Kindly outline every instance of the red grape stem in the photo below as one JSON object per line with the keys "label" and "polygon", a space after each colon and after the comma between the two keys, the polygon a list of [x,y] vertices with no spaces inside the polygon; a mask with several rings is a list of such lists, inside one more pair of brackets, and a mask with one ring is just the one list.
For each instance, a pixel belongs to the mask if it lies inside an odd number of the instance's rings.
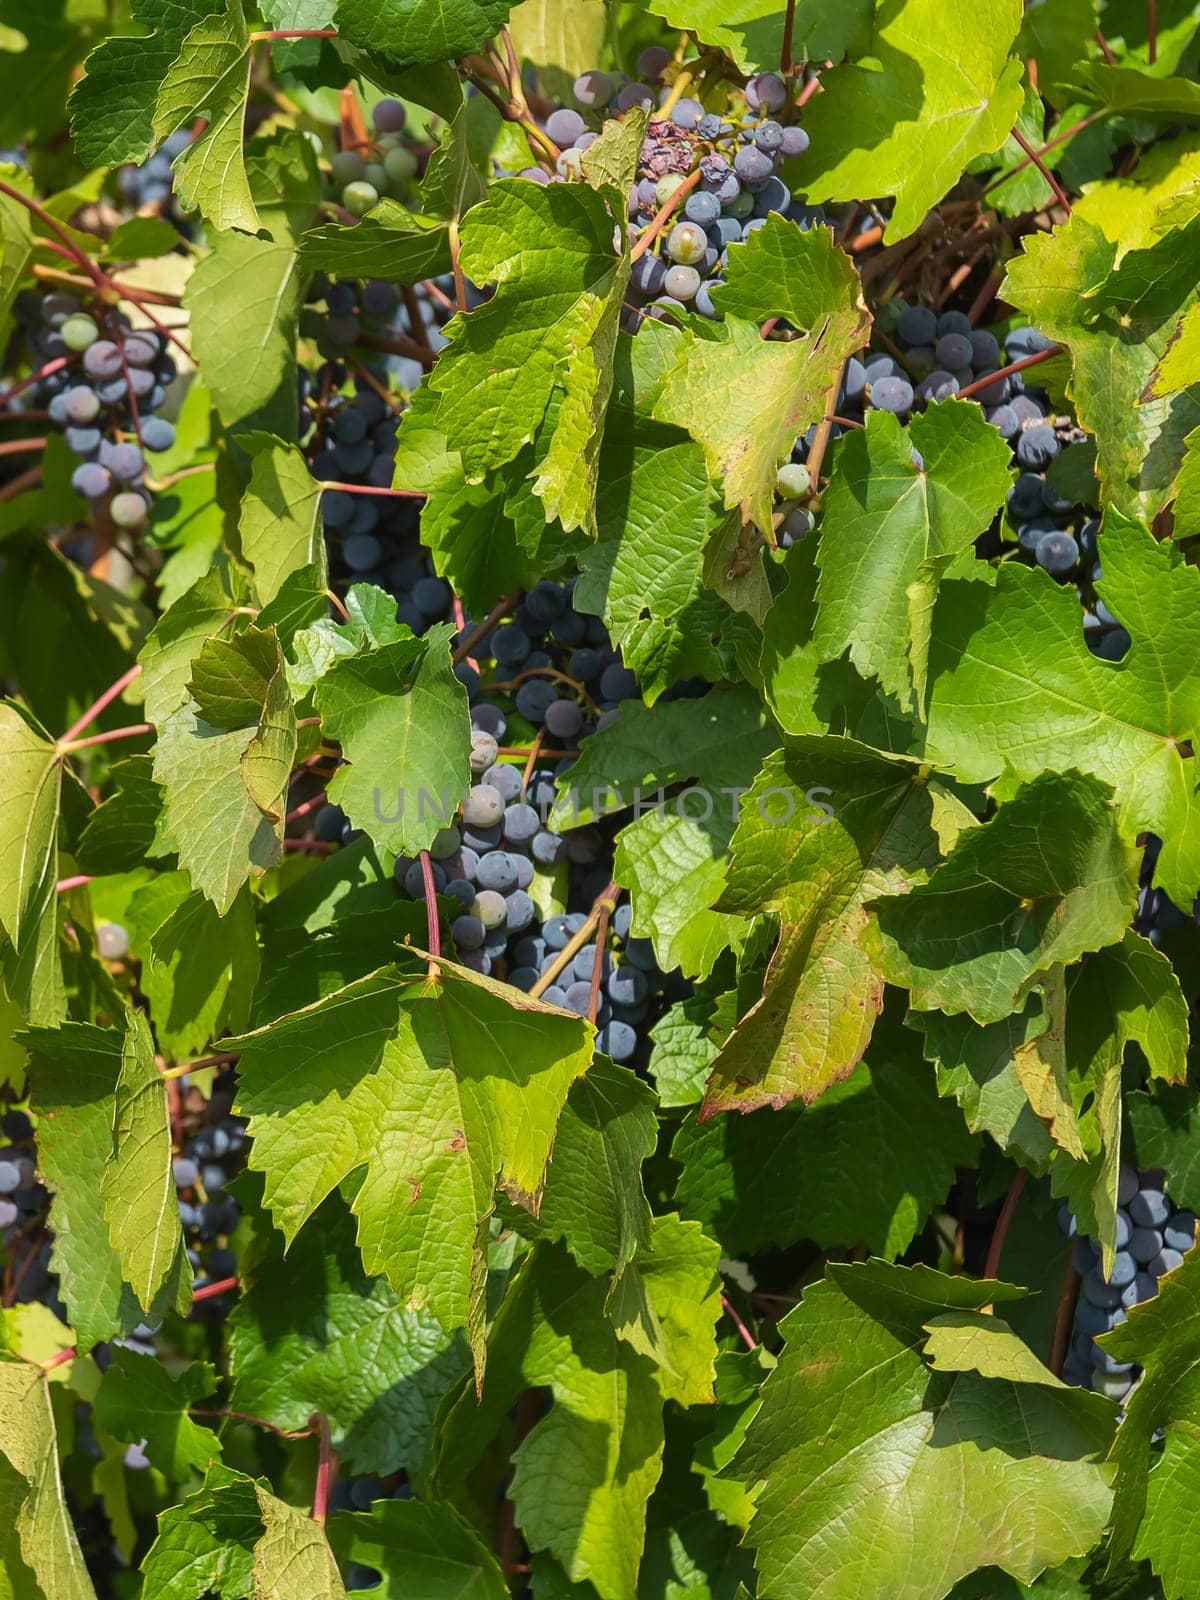
{"label": "red grape stem", "polygon": [[65,740],[59,741],[58,748],[60,754],[69,754],[82,749],[120,740],[155,733],[154,725],[147,723],[142,723],[127,726],[93,735],[83,739]]}
{"label": "red grape stem", "polygon": [[1048,1367],[1056,1377],[1061,1377],[1070,1339],[1081,1280],[1074,1263],[1072,1250],[1068,1251],[1056,1314]]}
{"label": "red grape stem", "polygon": [[1033,353],[982,377],[958,391],[955,398],[961,399],[968,398],[1009,376],[1037,364],[1044,362],[1064,353],[1064,346],[1056,344],[1049,349]]}
{"label": "red grape stem", "polygon": [[1050,187],[1062,208],[1070,215],[1072,208],[1067,194],[1037,151],[1031,146],[1015,126],[1012,131],[1012,136],[1028,160],[1032,162]]}
{"label": "red grape stem", "polygon": [[990,1243],[982,1277],[994,1280],[998,1274],[999,1264],[1009,1226],[1029,1173],[1022,1167],[1017,1173],[1011,1183],[1004,1199]]}
{"label": "red grape stem", "polygon": [[311,1431],[317,1432],[319,1439],[319,1456],[312,1508],[312,1520],[320,1525],[325,1523],[331,1494],[337,1471],[337,1458],[332,1448],[328,1418],[322,1412],[314,1412],[310,1418],[309,1426]]}
{"label": "red grape stem", "polygon": [[757,1342],[733,1305],[726,1295],[722,1293],[720,1298],[722,1307],[725,1313],[733,1323],[748,1350],[753,1351],[758,1348]]}
{"label": "red grape stem", "polygon": [[[433,961],[439,960],[441,956],[440,930],[436,898],[436,889],[433,874],[432,863],[428,850],[421,850],[418,857],[422,876],[427,917],[427,935],[429,951]],[[431,977],[434,970],[431,960]]]}

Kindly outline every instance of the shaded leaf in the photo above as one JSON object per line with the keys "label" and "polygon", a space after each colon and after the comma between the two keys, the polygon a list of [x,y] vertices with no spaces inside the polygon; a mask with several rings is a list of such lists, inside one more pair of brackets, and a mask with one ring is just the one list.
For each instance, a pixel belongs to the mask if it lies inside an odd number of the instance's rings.
{"label": "shaded leaf", "polygon": [[444,1332],[428,1311],[411,1311],[384,1279],[366,1276],[355,1244],[353,1223],[341,1202],[333,1197],[321,1206],[315,1227],[304,1232],[284,1255],[284,1239],[263,1221],[242,1267],[242,1292],[229,1320],[232,1405],[286,1430],[304,1430],[314,1410],[328,1417],[334,1446],[348,1471],[383,1476],[401,1469],[416,1477],[423,1471],[437,1404],[467,1367],[465,1346]]}

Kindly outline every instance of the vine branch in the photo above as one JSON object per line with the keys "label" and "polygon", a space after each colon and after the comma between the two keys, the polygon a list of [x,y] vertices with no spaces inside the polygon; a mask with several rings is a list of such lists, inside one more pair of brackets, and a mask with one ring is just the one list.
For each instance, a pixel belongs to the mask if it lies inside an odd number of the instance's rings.
{"label": "vine branch", "polygon": [[1021,1168],[1011,1182],[1000,1211],[990,1242],[983,1273],[983,1278],[994,1279],[998,1276],[999,1263],[1008,1230],[1018,1202],[1028,1177],[1027,1169]]}

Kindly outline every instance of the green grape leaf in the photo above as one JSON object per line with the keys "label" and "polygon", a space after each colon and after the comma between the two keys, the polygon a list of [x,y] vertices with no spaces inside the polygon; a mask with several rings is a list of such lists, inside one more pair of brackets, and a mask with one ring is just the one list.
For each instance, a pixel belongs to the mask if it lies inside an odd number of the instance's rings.
{"label": "green grape leaf", "polygon": [[305,272],[318,270],[342,277],[385,277],[389,282],[413,283],[449,272],[451,264],[448,226],[439,219],[411,211],[396,201],[384,198],[352,228],[342,223],[329,224],[306,233],[301,241],[300,262]]}
{"label": "green grape leaf", "polygon": [[1162,118],[1172,123],[1200,123],[1200,85],[1181,77],[1161,77],[1128,65],[1110,65],[1097,62],[1076,64],[1072,73],[1073,82],[1084,91],[1086,98],[1093,98],[1109,111],[1122,116],[1153,119]]}
{"label": "green grape leaf", "polygon": [[[728,868],[728,849],[734,826],[728,792],[722,787],[723,800],[697,790],[695,798],[672,806],[653,795],[634,807],[644,812],[619,833],[614,861],[614,877],[631,891],[633,937],[651,939],[658,963],[666,972],[678,967],[687,978],[705,979],[725,948],[739,946],[745,927],[737,917],[711,909],[723,890]],[[711,801],[712,815],[703,816]]]}
{"label": "green grape leaf", "polygon": [[18,1093],[22,1090],[26,1080],[29,1057],[27,1051],[15,1036],[24,1024],[21,1010],[0,982],[0,1088],[9,1088]]}
{"label": "green grape leaf", "polygon": [[253,1027],[258,1027],[287,1012],[299,1010],[377,969],[382,957],[407,944],[420,943],[427,935],[427,918],[424,904],[394,897],[369,909],[340,908],[336,921],[314,931],[290,929],[275,931],[264,941],[263,964],[266,976],[255,992]]}
{"label": "green grape leaf", "polygon": [[165,1084],[155,1062],[153,1041],[144,1014],[129,1012],[115,1091],[112,1153],[100,1184],[100,1200],[112,1247],[121,1259],[122,1272],[145,1312],[150,1313],[161,1291],[174,1281],[190,1281],[172,1171],[171,1133]]}
{"label": "green grape leaf", "polygon": [[648,1239],[615,1283],[607,1308],[618,1336],[656,1364],[656,1376],[664,1398],[686,1406],[713,1402],[717,1355],[715,1325],[721,1314],[721,1285],[717,1271],[721,1247],[703,1232],[699,1223],[668,1214],[654,1217]]}
{"label": "green grape leaf", "polygon": [[467,481],[478,483],[489,469],[505,465],[538,435],[538,427],[556,395],[562,398],[547,438],[540,442],[534,487],[548,518],[557,517],[565,528],[593,528],[599,452],[613,379],[612,366],[622,296],[629,269],[627,252],[614,248],[614,229],[626,205],[607,189],[604,196],[583,185],[539,185],[515,178],[492,185],[486,200],[469,212],[462,229],[461,267],[474,283],[496,285],[494,297],[469,314],[459,314],[444,330],[450,341],[429,381],[438,401],[437,421],[461,455]]}
{"label": "green grape leaf", "polygon": [[174,1377],[155,1358],[117,1347],[103,1377],[94,1406],[95,1425],[125,1443],[144,1442],[147,1459],[176,1482],[186,1481],[192,1469],[203,1473],[221,1454],[221,1443],[211,1428],[191,1419],[187,1408],[215,1392],[216,1381],[213,1369],[205,1363],[192,1363]]}
{"label": "green grape leaf", "polygon": [[[482,1238],[497,1185],[514,1201],[536,1211],[558,1120],[572,1082],[585,1070],[592,1056],[588,1024],[443,961],[424,980],[387,968],[232,1044],[240,1051],[238,1107],[250,1120],[252,1166],[266,1175],[266,1205],[289,1242],[341,1179],[361,1168],[365,1176],[352,1204],[366,1271],[383,1274],[414,1309],[426,1305],[447,1330],[469,1325],[474,1285],[480,1283]],[[310,1063],[301,1081],[294,1072],[297,1052]]]}
{"label": "green grape leaf", "polygon": [[[259,0],[258,9],[269,28],[283,31],[309,29],[324,29],[333,26],[336,0]],[[272,41],[272,60],[277,69],[296,71],[319,64],[323,41],[319,39],[287,39]]]}
{"label": "green grape leaf", "polygon": [[1135,639],[1127,657],[1117,664],[1096,658],[1083,641],[1077,597],[1042,573],[1009,562],[1001,566],[994,587],[955,581],[944,584],[934,617],[929,700],[928,756],[967,782],[991,782],[1007,768],[1017,780],[1049,770],[1079,769],[1113,786],[1125,837],[1151,830],[1165,841],[1156,874],[1177,904],[1189,905],[1200,883],[1200,831],[1196,830],[1194,758],[1185,752],[1200,720],[1200,705],[1191,668],[1194,635],[1200,649],[1200,579],[1169,542],[1158,543],[1143,529],[1111,517],[1098,543],[1104,570],[1098,592]]}
{"label": "green grape leaf", "polygon": [[[1023,1292],[995,1282],[945,1277],[924,1266],[908,1268],[871,1262],[827,1267],[825,1280],[807,1288],[803,1303],[780,1324],[786,1344],[731,1470],[744,1481],[764,1480],[751,1526],[763,1589],[780,1600],[806,1600],[819,1588],[832,1600],[856,1597],[885,1570],[893,1600],[940,1600],[958,1579],[991,1564],[1029,1583],[1045,1568],[1090,1550],[1104,1526],[1111,1500],[1102,1459],[1113,1433],[1113,1409],[1101,1398],[1057,1384],[995,1316],[992,1337],[945,1371],[931,1365],[924,1351],[931,1324],[936,1354],[949,1353],[950,1343],[937,1326],[946,1312],[973,1312]],[[844,1403],[850,1389],[859,1397],[852,1409]]]}
{"label": "green grape leaf", "polygon": [[[1180,322],[1177,332],[1156,370],[1152,383],[1152,393],[1157,396],[1167,395],[1200,384],[1200,303],[1192,306]],[[1194,431],[1185,441],[1185,460],[1195,452],[1198,433]]]}
{"label": "green grape leaf", "polygon": [[436,1409],[443,1395],[456,1384],[468,1364],[463,1342],[444,1333],[428,1311],[411,1311],[384,1279],[366,1276],[355,1245],[353,1222],[341,1201],[333,1196],[320,1206],[316,1226],[302,1233],[284,1255],[284,1239],[264,1222],[257,1227],[254,1246],[241,1265],[242,1291],[228,1322],[233,1406],[287,1430],[304,1430],[314,1410],[322,1412],[330,1423],[333,1444],[347,1471],[383,1476],[402,1469],[415,1477],[423,1472]]}
{"label": "green grape leaf", "polygon": [[181,43],[179,54],[162,79],[153,116],[154,133],[161,139],[204,116],[207,126],[175,160],[175,195],[185,210],[198,209],[217,231],[237,228],[253,235],[260,226],[243,155],[244,126],[253,60],[250,40],[239,0],[228,0],[225,16],[208,16],[191,29]]}
{"label": "green grape leaf", "polygon": [[791,14],[794,61],[839,60],[845,53],[859,54],[869,38],[872,7],[868,0],[844,0],[834,8],[818,0],[798,0],[794,7],[785,7],[776,0],[652,0],[647,9],[666,20],[672,28],[694,32],[702,42],[728,50],[743,73],[778,70],[781,62],[786,22]]}
{"label": "green grape leaf", "polygon": [[80,1350],[128,1332],[146,1319],[134,1296],[122,1280],[120,1259],[110,1240],[100,1196],[103,1173],[111,1155],[116,1086],[121,1065],[123,1034],[115,1028],[100,1028],[87,1023],[68,1022],[59,1028],[32,1028],[20,1036],[31,1056],[30,1074],[32,1105],[40,1120],[39,1169],[53,1197],[50,1216],[55,1235],[51,1260]]}
{"label": "green grape leaf", "polygon": [[238,442],[252,459],[251,478],[242,502],[238,531],[243,554],[254,570],[258,599],[263,606],[278,596],[285,578],[309,565],[316,569],[316,581],[323,587],[328,581],[326,556],[320,512],[321,485],[313,478],[300,448],[265,434],[243,434]]}
{"label": "green grape leaf", "polygon": [[1200,427],[1187,438],[1183,461],[1175,483],[1176,495],[1174,510],[1176,528],[1185,529],[1200,525]]}
{"label": "green grape leaf", "polygon": [[1055,1194],[1066,1196],[1083,1230],[1100,1242],[1105,1273],[1110,1272],[1116,1247],[1118,1167],[1124,1109],[1120,1083],[1128,1044],[1137,1041],[1155,1076],[1181,1083],[1186,1076],[1187,1012],[1170,963],[1137,934],[1127,929],[1122,942],[1090,955],[1067,974],[1064,1065],[1069,1071],[1070,1105],[1064,1109],[1076,1122],[1082,1150],[1074,1149],[1072,1161],[1056,1155],[1050,1174]]}
{"label": "green grape leaf", "polygon": [[[722,482],[726,507],[739,507],[744,520],[753,521],[765,537],[773,539],[772,512],[777,469],[808,425],[820,421],[829,389],[836,384],[844,362],[863,343],[869,324],[853,266],[824,227],[803,232],[795,223],[774,212],[746,243],[730,247],[727,282],[715,292],[714,304],[727,318],[716,331],[678,335],[653,413],[657,419],[684,428],[703,447],[712,477]],[[761,339],[757,323],[776,315],[788,318],[796,334],[786,342]]]}
{"label": "green grape leaf", "polygon": [[1074,103],[1078,91],[1067,86],[1079,63],[1086,58],[1096,25],[1095,0],[1055,0],[1055,4],[1035,7],[1026,11],[1017,43],[1017,53],[1022,60],[1035,59],[1038,65],[1037,80],[1038,90],[1056,107]]}
{"label": "green grape leaf", "polygon": [[[0,327],[6,327],[16,298],[29,266],[33,251],[32,219],[29,210],[7,195],[0,195]],[[18,170],[5,164],[5,181],[21,188],[22,180]]]}
{"label": "green grape leaf", "polygon": [[826,1250],[848,1240],[862,1240],[873,1253],[891,1259],[905,1251],[931,1210],[952,1187],[956,1167],[970,1166],[977,1150],[956,1107],[938,1099],[927,1070],[895,1028],[873,1041],[867,1058],[842,1082],[832,1085],[816,1104],[683,1124],[671,1150],[683,1167],[676,1195],[685,1215],[697,1217],[718,1237],[727,1255],[741,1257],[767,1247],[782,1248],[807,1238]]}
{"label": "green grape leaf", "polygon": [[700,1102],[718,1044],[715,1036],[718,1027],[709,995],[702,988],[675,1002],[649,1030],[653,1048],[648,1067],[662,1107],[686,1106]]}
{"label": "green grape leaf", "polygon": [[336,662],[317,683],[315,697],[326,734],[341,743],[345,762],[327,788],[328,796],[383,849],[414,854],[428,847],[437,831],[449,822],[470,782],[467,692],[453,673],[450,650],[451,624],[431,627],[422,639],[402,638]]}
{"label": "green grape leaf", "polygon": [[805,109],[805,126],[812,141],[798,168],[808,199],[814,202],[881,193],[896,196],[884,238],[889,244],[914,232],[929,210],[947,194],[969,162],[1002,146],[1022,105],[1021,63],[1011,52],[1023,17],[1019,0],[983,0],[969,12],[949,13],[935,0],[898,0],[878,12],[861,64],[843,64],[822,76],[823,91]]}
{"label": "green grape leaf", "polygon": [[191,676],[186,686],[199,716],[211,727],[225,731],[241,728],[256,721],[269,695],[271,682],[281,667],[278,637],[252,624],[231,639],[217,637],[206,640],[192,664]]}
{"label": "green grape leaf", "polygon": [[154,756],[154,776],[164,793],[163,835],[194,883],[224,917],[248,876],[259,877],[280,857],[287,787],[298,744],[295,713],[276,632],[249,628],[231,640],[209,638],[196,656],[191,679],[217,723],[206,722],[195,699],[171,714],[163,726]]}
{"label": "green grape leaf", "polygon": [[213,0],[135,0],[131,8],[138,21],[154,31],[136,38],[117,34],[105,39],[87,58],[85,72],[70,96],[71,131],[76,154],[87,167],[102,167],[143,160],[155,143],[154,116],[160,84],[176,59],[188,32],[210,14]]}
{"label": "green grape leaf", "polygon": [[341,37],[367,51],[384,58],[390,66],[402,68],[437,63],[464,55],[482,45],[505,24],[514,0],[338,0],[337,23]]}
{"label": "green grape leaf", "polygon": [[[1050,1165],[1051,1192],[1066,1199],[1081,1231],[1091,1236],[1101,1247],[1101,1269],[1106,1277],[1111,1273],[1116,1250],[1116,1236],[1118,1168],[1122,1115],[1120,1060],[1081,1083],[1067,1083],[1071,1093],[1068,1114],[1073,1114],[1084,1153],[1082,1160],[1076,1151],[1056,1151]],[[1056,1106],[1055,1135],[1062,1123],[1061,1107]],[[1082,1111],[1085,1098],[1089,1097],[1086,1112]]]}
{"label": "green grape leaf", "polygon": [[682,678],[702,676],[717,682],[724,675],[719,643],[731,613],[706,584],[705,560],[708,544],[725,519],[720,500],[712,492],[701,447],[667,428],[643,422],[613,408],[602,453],[597,511],[598,540],[580,551],[581,575],[573,595],[576,608],[605,618],[614,646],[621,649],[623,663],[637,674],[644,699],[650,703]]}
{"label": "green grape leaf", "polygon": [[[822,660],[835,661],[845,650],[861,675],[878,678],[883,689],[907,709],[923,706],[932,613],[941,576],[991,523],[1011,484],[1011,449],[976,406],[950,399],[915,417],[907,431],[890,412],[868,411],[866,429],[853,432],[840,444],[823,502],[822,534],[817,557],[820,574],[814,644]],[[913,460],[914,449],[921,456],[921,468]]]}
{"label": "green grape leaf", "polygon": [[0,872],[0,927],[18,952],[27,934],[27,927],[55,865],[62,784],[62,764],[58,746],[11,703],[0,703],[0,756],[6,776],[0,800],[0,856],[4,864]]}
{"label": "green grape leaf", "polygon": [[295,246],[288,239],[278,242],[230,230],[218,234],[188,279],[183,298],[189,317],[192,353],[201,370],[221,422],[229,429],[261,430],[284,440],[295,439],[298,429],[296,346],[299,314],[306,282]]}
{"label": "green grape leaf", "polygon": [[253,1579],[253,1550],[264,1529],[253,1480],[216,1462],[208,1468],[203,1487],[160,1514],[157,1537],[142,1564],[146,1592],[161,1600],[194,1600],[208,1588],[225,1600],[249,1595]]}
{"label": "green grape leaf", "polygon": [[[618,719],[588,739],[572,771],[570,789],[559,797],[549,820],[552,827],[570,828],[631,806],[648,812],[662,797],[663,788],[695,779],[708,791],[715,811],[719,804],[728,815],[729,801],[718,796],[745,788],[768,752],[779,743],[756,696],[744,685],[721,686],[700,700],[679,700],[648,707],[634,701],[624,703]],[[671,801],[672,809],[702,808],[700,801]]]}
{"label": "green grape leaf", "polygon": [[394,486],[428,495],[421,512],[421,536],[434,555],[438,572],[449,581],[471,614],[485,615],[500,594],[515,587],[531,588],[558,561],[551,547],[552,525],[546,525],[545,536],[531,552],[522,548],[505,504],[505,485],[502,476],[492,473],[482,484],[467,483],[459,451],[451,449],[445,436],[433,419],[436,398],[424,383],[415,393],[400,427]]}
{"label": "green grape leaf", "polygon": [[486,196],[487,176],[493,170],[489,161],[500,116],[489,100],[477,95],[462,101],[453,118],[443,124],[438,145],[430,157],[420,184],[421,199],[428,212],[460,222],[464,214]]}
{"label": "green grape leaf", "polygon": [[61,913],[52,873],[48,873],[39,886],[21,928],[19,954],[11,942],[0,944],[0,962],[5,989],[29,1022],[36,1026],[55,1026],[66,1017],[69,1007],[63,967],[60,934]]}
{"label": "green grape leaf", "polygon": [[130,921],[139,934],[144,930],[148,938],[133,941],[142,962],[140,986],[149,1002],[159,1049],[164,1054],[181,1060],[200,1053],[224,1032],[246,1027],[259,969],[253,903],[247,888],[242,889],[223,918],[204,895],[191,889],[186,872],[159,873],[152,882],[135,894],[130,904]]}
{"label": "green grape leaf", "polygon": [[660,1475],[663,1443],[662,1401],[654,1364],[617,1336],[605,1313],[606,1283],[586,1274],[560,1248],[540,1244],[510,1287],[489,1335],[488,1368],[479,1400],[466,1385],[455,1403],[443,1413],[442,1453],[438,1466],[438,1487],[447,1490],[470,1471],[521,1391],[531,1385],[548,1387],[554,1402],[517,1447],[510,1493],[520,1529],[531,1549],[555,1555],[573,1584],[589,1582],[602,1600],[626,1600],[637,1591],[637,1575],[645,1538],[646,1503]]}
{"label": "green grape leaf", "polygon": [[3,36],[3,53],[0,57],[0,138],[6,146],[16,146],[27,139],[45,141],[57,136],[63,124],[63,107],[81,55],[88,38],[79,27],[81,19],[65,0],[52,0],[34,11],[17,0],[6,0],[0,8],[0,32]]}
{"label": "green grape leaf", "polygon": [[1161,1459],[1150,1477],[1146,1498],[1146,1510],[1133,1553],[1136,1559],[1147,1560],[1161,1581],[1166,1600],[1186,1600],[1196,1582],[1197,1570],[1190,1543],[1179,1535],[1200,1479],[1200,1425],[1191,1420],[1172,1422],[1164,1441]]}
{"label": "green grape leaf", "polygon": [[595,189],[602,189],[607,185],[626,195],[637,178],[641,152],[648,125],[648,114],[644,108],[636,107],[619,120],[605,120],[598,138],[586,150],[581,164],[584,178]]}
{"label": "green grape leaf", "polygon": [[323,1527],[306,1512],[277,1498],[260,1483],[255,1483],[255,1489],[265,1532],[254,1547],[253,1576],[255,1600],[291,1600],[302,1595],[305,1600],[346,1600],[346,1591]]}
{"label": "green grape leaf", "polygon": [[[24,1482],[14,1523],[21,1557],[46,1595],[58,1600],[97,1600],[76,1536],[60,1471],[56,1424],[47,1377],[36,1365],[0,1359],[0,1456]],[[18,1600],[32,1600],[28,1590],[17,1590]]]}
{"label": "green grape leaf", "polygon": [[[1040,330],[1067,346],[1071,357],[1071,378],[1067,387],[1082,426],[1095,436],[1102,501],[1127,515],[1151,520],[1168,496],[1183,453],[1183,440],[1200,422],[1200,397],[1193,391],[1171,396],[1147,392],[1159,363],[1167,353],[1183,316],[1198,300],[1193,262],[1200,244],[1200,220],[1169,231],[1149,246],[1121,253],[1118,244],[1089,216],[1075,213],[1065,225],[1029,241],[1023,253],[1011,262],[1002,292],[1008,300],[1035,321]],[[1121,222],[1109,222],[1120,238]]]}
{"label": "green grape leaf", "polygon": [[382,1574],[382,1585],[376,1588],[377,1600],[400,1600],[407,1593],[419,1592],[422,1600],[508,1600],[510,1593],[494,1556],[463,1516],[450,1505],[410,1500],[375,1501],[368,1513],[344,1513],[331,1519],[328,1530],[331,1548],[343,1563],[354,1561]]}
{"label": "green grape leaf", "polygon": [[911,988],[914,1009],[969,1013],[979,1023],[997,1022],[1019,1007],[1030,985],[1055,966],[1120,941],[1136,902],[1139,858],[1135,849],[1119,838],[1108,785],[1079,773],[1046,773],[1020,789],[989,822],[963,833],[945,863],[899,902],[879,904],[876,914],[884,939],[883,966],[889,981]]}
{"label": "green grape leaf", "polygon": [[513,9],[507,26],[518,57],[534,65],[550,99],[567,104],[575,79],[602,58],[606,38],[607,20],[602,0],[524,0]]}
{"label": "green grape leaf", "polygon": [[971,1131],[989,1133],[1001,1148],[1038,1172],[1044,1169],[1053,1149],[1049,1132],[1031,1104],[1025,1084],[1032,1065],[1038,1061],[1051,1023],[1040,995],[1033,994],[1023,1009],[984,1027],[964,1012],[951,1016],[935,1011],[911,1013],[908,1023],[923,1034],[925,1057],[936,1066],[938,1094],[955,1098]]}
{"label": "green grape leaf", "polygon": [[411,642],[411,630],[396,620],[394,599],[372,584],[354,584],[345,594],[344,603],[349,621],[341,625],[324,616],[294,636],[292,647],[296,660],[289,667],[289,678],[298,689],[308,690],[339,660],[376,650],[399,641]]}
{"label": "green grape leaf", "polygon": [[898,894],[939,858],[939,796],[916,765],[891,759],[846,739],[800,739],[770,759],[741,805],[732,845],[733,862],[719,908],[744,916],[773,910],[779,917],[779,937],[764,978],[762,993],[723,1044],[714,1061],[700,1116],[770,1105],[777,1109],[798,1096],[811,1103],[835,1082],[849,1076],[863,1056],[883,1003],[884,972],[877,918],[885,896]]}
{"label": "green grape leaf", "polygon": [[1148,1092],[1129,1093],[1125,1100],[1125,1113],[1138,1165],[1148,1170],[1162,1170],[1166,1177],[1166,1188],[1177,1203],[1200,1213],[1200,1118],[1196,1115],[1200,1096],[1195,1089],[1157,1085]]}
{"label": "green grape leaf", "polygon": [[[1136,1308],[1127,1321],[1102,1337],[1101,1348],[1118,1362],[1133,1362],[1144,1368],[1141,1380],[1128,1398],[1123,1420],[1110,1452],[1116,1470],[1111,1528],[1111,1560],[1134,1554],[1177,1585],[1171,1597],[1186,1595],[1187,1586],[1177,1587],[1194,1569],[1194,1559],[1164,1523],[1165,1513],[1179,1486],[1168,1481],[1181,1472],[1195,1473],[1194,1434],[1200,1420],[1200,1251],[1190,1250],[1179,1268],[1159,1279],[1159,1293]],[[1165,1430],[1164,1456],[1152,1473],[1152,1441],[1159,1430]],[[1155,1488],[1157,1478],[1166,1466],[1168,1482]]]}
{"label": "green grape leaf", "polygon": [[[47,524],[74,523],[84,515],[81,503],[68,486],[76,463],[57,430],[52,433],[41,458],[44,492],[30,495],[33,534],[6,541],[6,571],[0,587],[0,628],[5,633],[6,674],[20,682],[24,704],[48,729],[69,727],[128,667],[152,620],[144,606],[71,561],[44,539]],[[110,724],[123,708],[115,705],[104,717]],[[123,705],[136,701],[138,692],[132,687]]]}
{"label": "green grape leaf", "polygon": [[[940,1372],[976,1373],[983,1378],[1044,1387],[1070,1393],[1068,1386],[1041,1363],[1034,1353],[1003,1320],[984,1310],[957,1309],[929,1319],[925,1353],[933,1369]],[[1097,1407],[1096,1416],[1103,1416],[1103,1411]]]}
{"label": "green grape leaf", "polygon": [[216,566],[204,575],[160,616],[139,654],[145,716],[162,733],[168,717],[188,702],[187,686],[194,660],[206,640],[224,631],[237,619],[239,607],[248,597],[237,571]]}
{"label": "green grape leaf", "polygon": [[655,1150],[657,1139],[654,1094],[633,1072],[598,1054],[588,1072],[572,1084],[560,1121],[539,1214],[541,1229],[548,1237],[563,1241],[581,1267],[597,1276],[610,1269],[621,1270],[650,1236],[650,1209],[642,1186],[641,1165]]}
{"label": "green grape leaf", "polygon": [[136,870],[152,854],[163,800],[152,778],[152,757],[140,754],[114,764],[111,774],[114,789],[91,814],[81,834],[75,856],[81,871],[94,876]]}
{"label": "green grape leaf", "polygon": [[[1030,1105],[1057,1147],[1067,1153],[1073,1163],[1084,1163],[1088,1154],[1071,1092],[1066,1033],[1066,990],[1063,969],[1057,968],[1042,976],[1039,985],[1045,1007],[1047,1025],[1045,1032],[1014,1052],[1014,1063],[1017,1080],[1027,1095]],[[1073,1182],[1078,1180],[1079,1166],[1068,1167]],[[1107,1237],[1110,1230],[1098,1225],[1097,1234]]]}
{"label": "green grape leaf", "polygon": [[1128,1042],[1136,1040],[1145,1055],[1151,1077],[1180,1084],[1187,1080],[1188,1007],[1176,972],[1167,956],[1141,935],[1127,928],[1121,941],[1095,953],[1070,974],[1069,983],[1073,1020],[1072,1050],[1083,1070],[1107,1067],[1113,1059],[1120,1059]]}
{"label": "green grape leaf", "polygon": [[179,235],[175,227],[164,219],[155,217],[133,217],[114,228],[106,243],[103,258],[110,262],[135,261],[157,258],[168,254],[177,248]]}

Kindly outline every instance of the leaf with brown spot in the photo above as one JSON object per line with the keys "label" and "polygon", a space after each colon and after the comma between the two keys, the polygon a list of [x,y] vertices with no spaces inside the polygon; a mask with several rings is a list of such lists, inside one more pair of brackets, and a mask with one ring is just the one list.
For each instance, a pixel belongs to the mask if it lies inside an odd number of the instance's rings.
{"label": "leaf with brown spot", "polygon": [[[722,1111],[784,1106],[798,1096],[810,1102],[853,1071],[866,1049],[883,1002],[882,948],[872,899],[903,893],[914,876],[935,865],[940,855],[939,833],[951,833],[967,819],[964,809],[940,794],[917,764],[891,758],[847,739],[811,737],[796,740],[767,761],[753,788],[743,798],[732,846],[733,863],[719,909],[747,916],[772,911],[779,917],[779,938],[767,968],[762,999],[746,1013],[718,1053],[700,1112],[701,1120]],[[817,803],[828,803],[835,815],[822,814]]]}

